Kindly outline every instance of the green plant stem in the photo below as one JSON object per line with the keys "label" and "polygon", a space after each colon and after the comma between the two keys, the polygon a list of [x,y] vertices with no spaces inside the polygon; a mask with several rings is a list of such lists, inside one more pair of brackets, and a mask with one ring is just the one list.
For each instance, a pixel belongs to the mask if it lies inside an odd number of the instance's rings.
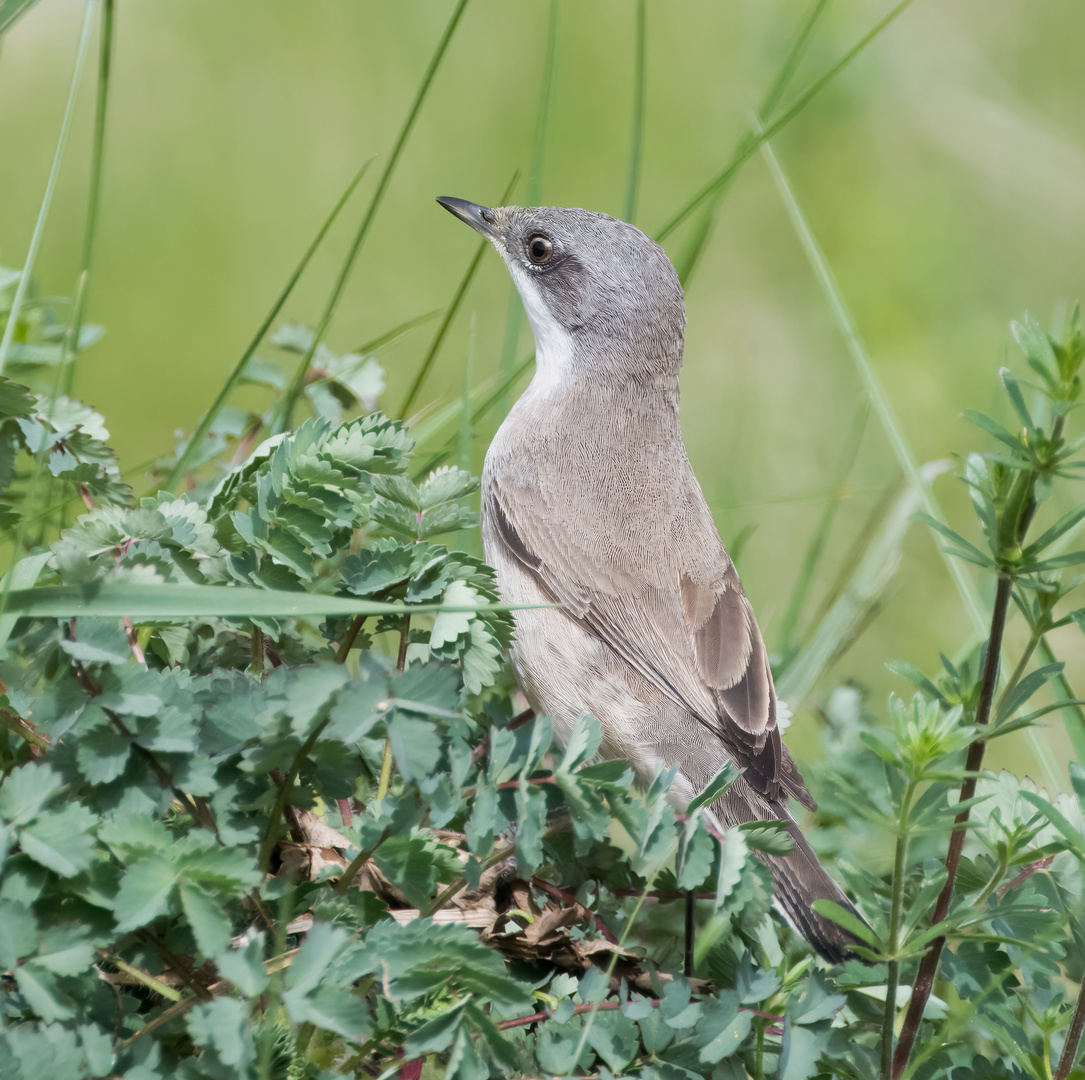
{"label": "green plant stem", "polygon": [[149,973],[139,968],[129,964],[114,954],[99,948],[97,952],[101,958],[121,971],[169,1001],[176,1003],[181,1000],[182,995],[175,989]]}
{"label": "green plant stem", "polygon": [[410,613],[404,615],[401,629],[400,636],[396,667],[397,672],[401,673],[405,670],[407,649],[409,645],[409,635],[411,619]]}
{"label": "green plant stem", "polygon": [[69,92],[51,168],[34,228],[0,344],[0,374],[2,376],[31,278],[50,210],[61,165],[68,140],[80,83],[91,36],[97,0],[87,0]]}
{"label": "green plant stem", "polygon": [[390,738],[386,737],[382,755],[381,769],[378,784],[377,801],[382,801],[387,795],[390,785],[393,762],[393,758]]}
{"label": "green plant stem", "polygon": [[882,1029],[881,1056],[881,1080],[890,1080],[896,1015],[896,996],[899,982],[900,962],[900,930],[903,914],[904,877],[909,834],[908,829],[911,804],[915,794],[916,780],[910,777],[902,799],[896,834],[888,945],[887,990]]}
{"label": "green plant stem", "polygon": [[754,1062],[754,1080],[763,1080],[763,1058],[764,1050],[765,1024],[760,1022],[756,1024],[756,1038]]}
{"label": "green plant stem", "polygon": [[[758,114],[769,120],[773,115],[805,53],[815,28],[828,4],[828,0],[813,0],[798,29],[789,52],[760,105]],[[674,260],[683,288],[687,286],[707,244],[718,207],[737,174],[735,170],[716,190],[705,206],[700,219],[682,252]],[[747,131],[738,142],[732,154],[732,163],[743,152],[746,144],[755,138],[753,131]]]}
{"label": "green plant stem", "polygon": [[[893,1057],[891,1077],[896,1080],[903,1076],[933,985],[945,939],[943,934],[933,941],[921,959],[901,1034]],[[1009,575],[1001,575],[998,581],[975,723],[978,730],[988,723],[998,677],[998,664],[1013,581]],[[940,923],[947,917],[952,898],[969,816],[968,808],[957,813],[945,862],[947,874],[946,882],[936,902],[932,917],[932,926]],[[965,804],[974,797],[976,783],[975,776],[982,764],[986,742],[979,738],[969,746],[965,768],[968,774],[961,786],[960,801]]]}
{"label": "green plant stem", "polygon": [[101,193],[101,181],[104,153],[104,143],[112,53],[115,0],[104,0],[101,23],[95,120],[87,212],[80,269],[73,304],[72,314],[64,337],[60,362],[63,373],[63,395],[71,395],[74,377],[74,358],[79,348],[79,342],[85,312],[90,271],[97,232]]}
{"label": "green plant stem", "polygon": [[[460,877],[440,892],[434,900],[419,912],[420,918],[428,918],[443,907],[467,885],[466,877]],[[480,869],[484,871],[505,860],[515,853],[515,845],[508,845],[495,851],[481,863]]]}
{"label": "green plant stem", "polygon": [[646,0],[636,0],[635,21],[633,102],[632,124],[625,196],[623,206],[623,218],[630,223],[634,221],[639,190],[642,160],[645,105],[646,59]]}
{"label": "green plant stem", "polygon": [[1061,1055],[1054,1074],[1054,1080],[1067,1080],[1073,1067],[1085,1025],[1085,982],[1080,987],[1074,1012],[1069,1026]]}
{"label": "green plant stem", "polygon": [[208,410],[200,420],[165,482],[166,490],[172,490],[184,475],[202,443],[224,406],[226,401],[241,380],[248,363],[267,334],[325,236],[371,165],[373,158],[369,158],[359,169],[346,188],[302,256],[275,302],[242,355],[232,369]]}
{"label": "green plant stem", "polygon": [[369,205],[346,257],[311,342],[296,370],[272,425],[273,434],[289,429],[293,422],[293,414],[304,387],[312,357],[330,327],[347,282],[389,185],[391,178],[429,89],[467,4],[468,0],[458,1],[426,69],[377,185]]}
{"label": "green plant stem", "polygon": [[1016,687],[1024,673],[1035,650],[1046,632],[1046,628],[1033,627],[1029,640],[1014,670],[1001,691],[997,702],[993,710],[995,716],[997,717],[1009,695]]}
{"label": "green plant stem", "polygon": [[305,759],[329,721],[325,719],[317,723],[293,758],[289,771],[283,783],[279,789],[270,815],[261,847],[258,866],[266,873],[277,840],[278,824],[283,815],[289,796]]}
{"label": "green plant stem", "polygon": [[388,837],[390,833],[390,828],[386,827],[382,832],[376,843],[369,849],[360,851],[357,855],[344,870],[334,887],[334,891],[341,895],[344,895],[357,874],[365,864]]}
{"label": "green plant stem", "polygon": [[342,642],[337,652],[335,659],[336,663],[343,664],[347,659],[356,639],[364,624],[367,616],[359,615],[354,617]]}
{"label": "green plant stem", "polygon": [[35,731],[28,721],[4,708],[0,708],[0,723],[9,731],[32,746],[42,749],[49,749],[50,741]]}

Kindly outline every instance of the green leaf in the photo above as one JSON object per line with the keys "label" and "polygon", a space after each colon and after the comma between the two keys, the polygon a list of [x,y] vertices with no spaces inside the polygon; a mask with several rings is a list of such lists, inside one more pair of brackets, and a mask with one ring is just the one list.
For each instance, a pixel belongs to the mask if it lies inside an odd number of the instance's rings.
{"label": "green leaf", "polygon": [[444,466],[433,471],[429,476],[418,488],[419,505],[422,510],[429,510],[441,504],[467,496],[478,489],[479,481],[464,470],[451,466]]}
{"label": "green leaf", "polygon": [[63,779],[47,764],[37,766],[30,764],[14,770],[4,779],[0,788],[0,817],[16,824],[24,823],[35,817],[48,801],[63,785]]}
{"label": "green leaf", "polygon": [[226,950],[217,957],[215,963],[222,977],[233,983],[244,996],[252,998],[262,993],[268,984],[268,974],[263,962],[264,939],[262,934],[254,934],[250,932],[250,938],[242,948]]}
{"label": "green leaf", "polygon": [[1085,861],[1085,837],[1055,806],[1039,795],[1022,787],[1019,793],[1021,797],[1039,810],[1047,819],[1067,840],[1072,845],[1070,849],[1081,861]]}
{"label": "green leaf", "polygon": [[78,804],[69,804],[61,809],[42,816],[23,829],[19,837],[22,850],[35,861],[65,878],[73,877],[90,866],[94,852],[94,841],[90,833],[98,818],[88,809]]}
{"label": "green leaf", "polygon": [[61,648],[76,660],[85,663],[125,664],[133,657],[123,625],[116,619],[81,617],[76,620],[71,640],[61,640]]}
{"label": "green leaf", "polygon": [[33,958],[36,965],[58,975],[73,976],[81,974],[90,968],[94,960],[94,947],[88,927],[71,924],[64,924],[48,928],[39,938],[39,953]]}
{"label": "green leaf", "polygon": [[181,903],[201,955],[205,958],[214,957],[225,948],[231,937],[231,923],[217,898],[195,885],[182,881],[179,886]]}
{"label": "green leaf", "polygon": [[749,1012],[740,1012],[737,993],[724,990],[716,997],[705,1002],[705,1014],[695,1030],[699,1046],[698,1060],[705,1064],[715,1064],[732,1055],[739,1050],[751,1030],[753,1018]]}
{"label": "green leaf", "polygon": [[1022,555],[1029,558],[1033,557],[1047,547],[1065,533],[1077,526],[1078,523],[1085,519],[1085,503],[1066,513],[1053,525],[1032,543],[1023,549]]}
{"label": "green leaf", "polygon": [[728,829],[719,841],[720,851],[719,869],[716,882],[714,910],[718,911],[726,902],[741,879],[742,871],[748,857],[748,848],[745,837],[741,831],[734,829]]}
{"label": "green leaf", "polygon": [[247,1004],[234,998],[221,997],[208,1002],[200,1002],[190,1009],[185,1020],[190,1035],[197,1047],[213,1047],[223,1065],[240,1068],[247,1066],[255,1057],[255,1049],[250,1028]]}
{"label": "green leaf", "polygon": [[691,890],[701,886],[711,872],[715,853],[715,842],[708,832],[699,824],[698,819],[694,817],[687,821],[679,851],[677,877],[678,889]]}
{"label": "green leaf", "polygon": [[822,1036],[806,1027],[794,1025],[790,1016],[785,1019],[783,1040],[779,1065],[779,1080],[808,1080],[818,1072],[817,1064],[823,1040]]}
{"label": "green leaf", "polygon": [[165,854],[156,854],[140,860],[129,868],[122,879],[114,904],[118,931],[123,933],[143,926],[168,910],[170,896],[175,885],[176,873],[174,866]]}
{"label": "green leaf", "polygon": [[618,1012],[609,1011],[594,1014],[594,1020],[588,1029],[587,1041],[612,1070],[619,1071],[625,1068],[634,1058],[638,1049],[637,1029],[633,1023]]}
{"label": "green leaf", "polygon": [[26,417],[33,414],[35,407],[35,396],[27,388],[0,375],[0,417]]}
{"label": "green leaf", "polygon": [[812,907],[816,913],[838,924],[862,941],[874,948],[879,948],[880,944],[873,930],[854,914],[840,905],[832,901],[824,899],[818,899],[813,902]]}
{"label": "green leaf", "polygon": [[324,974],[349,940],[345,931],[325,923],[314,923],[286,973],[286,987],[298,994],[305,994],[318,987]]}
{"label": "green leaf", "polygon": [[565,754],[559,767],[560,771],[570,773],[580,765],[590,761],[598,752],[602,739],[602,729],[598,721],[591,714],[584,713],[577,720],[566,744]]}
{"label": "green leaf", "polygon": [[743,771],[732,762],[728,761],[707,784],[701,792],[690,801],[687,811],[690,815],[703,806],[710,805],[722,797],[739,778]]}

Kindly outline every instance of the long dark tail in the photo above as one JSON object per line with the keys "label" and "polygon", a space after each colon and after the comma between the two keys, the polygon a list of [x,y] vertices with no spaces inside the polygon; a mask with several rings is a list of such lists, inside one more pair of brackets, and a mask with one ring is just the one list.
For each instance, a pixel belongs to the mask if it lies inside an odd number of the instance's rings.
{"label": "long dark tail", "polygon": [[[795,845],[787,856],[766,856],[765,861],[771,871],[777,900],[782,911],[795,928],[823,958],[833,963],[839,963],[855,957],[852,946],[862,943],[844,928],[815,912],[811,906],[818,898],[833,901],[855,915],[862,922],[866,922],[839,887],[828,875],[797,826],[792,822],[788,828]],[[780,817],[788,821],[791,817],[780,806]]]}

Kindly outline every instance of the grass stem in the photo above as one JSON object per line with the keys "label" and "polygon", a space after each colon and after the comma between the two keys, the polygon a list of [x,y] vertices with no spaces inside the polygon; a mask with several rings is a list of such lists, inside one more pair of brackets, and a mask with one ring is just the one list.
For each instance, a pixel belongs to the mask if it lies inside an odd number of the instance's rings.
{"label": "grass stem", "polygon": [[310,345],[297,367],[272,426],[273,434],[289,429],[293,423],[293,414],[304,388],[309,366],[318,346],[323,340],[334,317],[348,280],[382,202],[392,176],[433,80],[467,4],[468,0],[459,0],[428,64],[381,175],[369,205],[342,266]]}
{"label": "grass stem", "polygon": [[74,296],[72,313],[63,340],[60,364],[63,375],[62,393],[67,396],[71,394],[74,378],[74,359],[80,347],[80,339],[87,299],[88,284],[96,237],[101,197],[101,181],[104,153],[104,142],[111,68],[115,0],[104,0],[101,23],[95,120],[87,212],[81,258],[81,267]]}
{"label": "grass stem", "polygon": [[276,843],[279,823],[283,816],[289,797],[302,765],[329,721],[325,719],[316,723],[309,735],[294,756],[288,774],[279,789],[269,817],[260,851],[259,867],[266,872],[270,864],[271,855]]}
{"label": "grass stem", "polygon": [[66,149],[76,102],[90,40],[97,0],[87,0],[67,101],[50,171],[30,242],[9,312],[3,336],[0,340],[0,375],[2,375],[13,340],[51,208],[61,164]]}
{"label": "grass stem", "polygon": [[646,0],[636,0],[635,20],[634,68],[632,125],[625,195],[623,205],[623,218],[630,223],[634,222],[639,191],[643,151],[643,135],[645,110],[646,56]]}
{"label": "grass stem", "polygon": [[760,146],[776,135],[801,113],[812,100],[841,73],[898,17],[909,7],[913,0],[902,0],[835,64],[805,89],[785,111],[760,132],[751,132],[740,143],[727,166],[695,194],[664,225],[654,236],[660,243],[669,235],[692,213],[721,189],[727,186],[738,171]]}
{"label": "grass stem", "polygon": [[897,826],[891,899],[890,921],[888,942],[887,989],[882,1029],[881,1054],[881,1080],[891,1080],[897,993],[900,967],[899,954],[901,946],[900,931],[903,915],[904,876],[908,843],[908,820],[916,786],[914,778],[909,780],[902,799]]}

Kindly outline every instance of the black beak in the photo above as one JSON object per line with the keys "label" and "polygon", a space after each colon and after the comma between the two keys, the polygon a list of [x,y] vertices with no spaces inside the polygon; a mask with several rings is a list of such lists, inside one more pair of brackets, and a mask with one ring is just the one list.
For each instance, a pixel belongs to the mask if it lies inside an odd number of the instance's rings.
{"label": "black beak", "polygon": [[489,239],[500,240],[501,236],[496,224],[496,219],[493,210],[462,199],[451,197],[439,197],[435,200],[451,213],[469,225],[478,232]]}

